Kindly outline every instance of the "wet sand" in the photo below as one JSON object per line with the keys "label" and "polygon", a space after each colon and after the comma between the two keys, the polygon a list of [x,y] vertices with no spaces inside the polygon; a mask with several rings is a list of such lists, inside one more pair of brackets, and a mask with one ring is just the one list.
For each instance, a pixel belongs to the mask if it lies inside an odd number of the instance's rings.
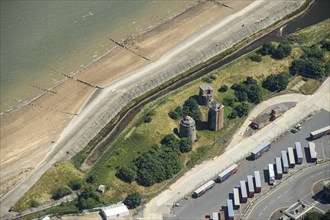
{"label": "wet sand", "polygon": [[[0,162],[1,171],[0,178],[1,196],[16,185],[20,181],[34,168],[40,163],[45,156],[51,149],[63,130],[69,123],[75,114],[79,114],[79,110],[94,90],[93,88],[75,80],[68,79],[54,88],[57,94],[48,92],[35,100],[29,105],[24,106],[13,112],[5,114],[1,116],[1,164]],[[164,54],[193,36],[203,32],[211,27],[219,20],[242,9],[253,1],[223,1],[222,3],[231,7],[226,7],[212,2],[200,3],[188,10],[184,13],[148,32],[130,41],[128,47],[132,50],[152,60],[158,60]],[[142,67],[150,62],[136,55],[125,50],[117,46],[113,51],[99,60],[78,73],[74,77],[94,85],[104,87],[115,81],[121,80],[129,75],[132,71]]]}

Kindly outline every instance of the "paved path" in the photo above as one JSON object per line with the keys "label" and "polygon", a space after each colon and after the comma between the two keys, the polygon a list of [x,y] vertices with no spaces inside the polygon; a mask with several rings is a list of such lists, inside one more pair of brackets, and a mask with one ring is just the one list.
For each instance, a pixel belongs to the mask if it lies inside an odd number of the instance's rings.
{"label": "paved path", "polygon": [[[170,213],[170,209],[172,204],[185,196],[190,196],[194,190],[208,180],[213,178],[223,170],[232,164],[249,155],[252,150],[266,139],[273,140],[291,128],[292,126],[301,121],[309,115],[322,108],[326,109],[328,112],[330,109],[330,78],[329,76],[314,95],[308,96],[304,99],[302,97],[295,107],[287,111],[284,115],[268,125],[258,132],[251,136],[243,140],[232,148],[226,149],[228,150],[214,160],[207,161],[200,165],[196,166],[182,177],[168,189],[150,201],[146,206],[144,212],[144,219],[162,219],[162,213]],[[293,99],[290,95],[275,97],[276,100],[282,98],[282,102],[286,102]],[[273,105],[273,101],[269,101],[268,104]],[[292,96],[296,96],[294,93]]]}
{"label": "paved path", "polygon": [[79,112],[63,132],[53,148],[44,159],[29,175],[25,180],[1,198],[1,210],[0,214],[3,219],[10,218],[9,208],[15,204],[52,165],[59,160],[68,159],[81,150],[128,102],[192,67],[210,58],[233,45],[275,22],[298,8],[303,4],[304,0],[297,0],[295,1],[284,1],[279,4],[275,1],[255,1],[244,9],[217,22],[213,27],[198,34],[162,56],[158,60],[132,72],[128,76],[113,82],[104,89],[95,91]]}

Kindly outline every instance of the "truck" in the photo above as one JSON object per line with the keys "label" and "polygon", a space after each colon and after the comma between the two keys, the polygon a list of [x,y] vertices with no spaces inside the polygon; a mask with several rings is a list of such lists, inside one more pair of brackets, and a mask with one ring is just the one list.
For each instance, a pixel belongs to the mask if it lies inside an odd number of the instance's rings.
{"label": "truck", "polygon": [[317,159],[317,153],[315,148],[315,144],[312,142],[308,142],[309,151],[310,155],[311,162],[315,162]]}
{"label": "truck", "polygon": [[288,160],[287,153],[286,151],[281,151],[282,161],[283,169],[283,173],[288,173],[289,168],[289,164]]}
{"label": "truck", "polygon": [[288,153],[289,167],[292,168],[295,166],[295,159],[294,155],[293,148],[289,147],[288,149]]}
{"label": "truck", "polygon": [[269,185],[273,185],[275,182],[275,177],[274,168],[273,164],[268,164],[269,181]]}
{"label": "truck", "polygon": [[253,177],[252,175],[248,175],[247,177],[248,187],[248,197],[252,198],[254,195],[254,188]]}
{"label": "truck", "polygon": [[246,182],[244,181],[240,181],[241,198],[241,203],[246,203],[247,201],[247,197],[248,197],[247,193]]}
{"label": "truck", "polygon": [[270,142],[267,140],[265,141],[257,147],[256,148],[252,150],[251,155],[252,159],[254,160],[258,158],[265,152],[269,150],[271,146],[271,142]]}
{"label": "truck", "polygon": [[230,176],[236,173],[238,169],[238,165],[236,164],[234,164],[232,165],[219,174],[218,177],[219,182],[222,182],[229,178]]}
{"label": "truck", "polygon": [[321,128],[310,133],[310,139],[313,140],[317,139],[325,135],[326,135],[330,134],[330,125],[327,126],[322,128]]}
{"label": "truck", "polygon": [[234,209],[239,209],[240,207],[240,202],[239,193],[239,189],[237,188],[233,188],[234,205]]}
{"label": "truck", "polygon": [[276,157],[275,159],[276,173],[276,179],[281,179],[283,175],[282,166],[281,158],[280,157]]}
{"label": "truck", "polygon": [[228,216],[228,220],[234,220],[234,216],[233,201],[230,199],[228,199],[227,202]]}
{"label": "truck", "polygon": [[219,213],[217,212],[213,212],[212,215],[213,218],[211,219],[215,220],[219,220]]}
{"label": "truck", "polygon": [[298,164],[302,164],[303,160],[303,154],[301,144],[300,142],[295,142],[296,158],[296,163]]}
{"label": "truck", "polygon": [[254,171],[255,188],[255,192],[258,193],[262,192],[261,191],[262,186],[261,185],[260,172],[258,171]]}
{"label": "truck", "polygon": [[205,192],[214,187],[215,183],[215,181],[211,180],[209,181],[208,182],[204,184],[200,187],[194,191],[193,195],[195,198],[199,197],[205,193]]}

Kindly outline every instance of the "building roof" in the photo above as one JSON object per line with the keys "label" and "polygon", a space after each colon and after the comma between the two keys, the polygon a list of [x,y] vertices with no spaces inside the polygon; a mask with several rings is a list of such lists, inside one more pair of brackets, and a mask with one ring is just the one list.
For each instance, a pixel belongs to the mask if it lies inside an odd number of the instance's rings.
{"label": "building roof", "polygon": [[213,90],[213,87],[209,84],[203,84],[205,85],[201,85],[198,87],[202,90]]}
{"label": "building roof", "polygon": [[222,104],[218,102],[211,102],[210,107],[213,111],[218,111],[222,106]]}
{"label": "building roof", "polygon": [[182,126],[183,125],[187,125],[190,126],[195,124],[195,122],[193,118],[189,116],[185,116],[181,121]]}
{"label": "building roof", "polygon": [[257,116],[257,117],[254,121],[253,119],[253,123],[255,123],[259,125],[264,123],[268,121],[270,119],[270,115],[266,113],[263,114],[259,116]]}
{"label": "building roof", "polygon": [[103,207],[102,210],[106,216],[116,216],[116,215],[129,212],[129,211],[126,205],[122,203],[121,204],[117,204],[106,207]]}

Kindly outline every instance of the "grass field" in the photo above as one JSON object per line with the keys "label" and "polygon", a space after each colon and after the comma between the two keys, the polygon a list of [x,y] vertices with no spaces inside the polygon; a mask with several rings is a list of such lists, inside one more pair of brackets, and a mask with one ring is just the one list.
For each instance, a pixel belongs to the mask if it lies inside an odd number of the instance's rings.
{"label": "grass field", "polygon": [[42,204],[47,202],[51,200],[53,190],[55,190],[60,187],[66,187],[70,181],[74,179],[78,179],[82,180],[83,174],[74,167],[72,163],[68,162],[61,162],[57,163],[43,175],[35,185],[18,201],[14,207],[14,211],[21,211],[31,207],[31,203],[34,199],[38,204]]}
{"label": "grass field", "polygon": [[[153,192],[161,188],[168,180],[154,185],[150,187],[143,187],[134,182],[130,184],[124,182],[115,177],[116,170],[119,166],[130,164],[138,156],[150,150],[153,144],[160,144],[161,139],[167,134],[173,133],[179,126],[179,120],[172,120],[168,115],[169,112],[182,104],[190,97],[198,95],[199,87],[203,82],[204,78],[212,75],[217,78],[210,83],[214,89],[214,100],[222,102],[223,98],[229,96],[233,96],[233,90],[230,89],[226,92],[218,92],[218,89],[223,85],[229,86],[242,81],[248,76],[253,76],[259,83],[270,74],[289,70],[289,67],[293,59],[298,58],[303,52],[300,45],[294,45],[292,55],[282,60],[275,60],[268,56],[262,57],[262,62],[254,62],[250,60],[249,56],[255,52],[247,54],[220,68],[209,73],[205,76],[190,83],[148,104],[144,107],[116,140],[110,145],[105,153],[100,159],[86,175],[95,174],[98,178],[100,184],[106,185],[107,189],[102,199],[105,204],[114,203],[123,199],[129,192],[136,191],[143,193],[148,193]],[[223,152],[226,142],[240,125],[244,122],[244,118],[229,120],[227,117],[232,110],[230,106],[225,106],[225,127],[219,131],[215,132],[205,129],[200,129],[197,133],[198,139],[193,145],[193,151],[182,156],[183,160],[192,166],[200,161],[219,155]],[[71,179],[76,178],[82,179],[84,174],[76,169],[71,163],[67,162],[65,163],[58,163],[45,173],[42,177],[15,206],[15,210],[23,210],[31,206],[31,201],[34,200],[41,204],[50,200],[52,190],[62,186],[66,186]],[[294,36],[288,38],[301,40],[302,44],[309,45],[317,43],[327,36],[324,30],[328,30],[330,24],[328,20],[310,28],[299,31]],[[317,89],[321,82],[316,80],[308,79],[297,76],[290,83],[287,89],[281,93],[303,92],[303,94],[311,94]],[[202,119],[206,123],[208,107],[199,106],[203,115]],[[152,120],[148,123],[143,123],[143,118],[152,111]],[[214,140],[220,137],[224,140],[213,144]],[[302,84],[296,91],[292,88],[299,83]],[[269,91],[263,90],[264,96],[268,97]],[[329,61],[329,53],[326,56]]]}

